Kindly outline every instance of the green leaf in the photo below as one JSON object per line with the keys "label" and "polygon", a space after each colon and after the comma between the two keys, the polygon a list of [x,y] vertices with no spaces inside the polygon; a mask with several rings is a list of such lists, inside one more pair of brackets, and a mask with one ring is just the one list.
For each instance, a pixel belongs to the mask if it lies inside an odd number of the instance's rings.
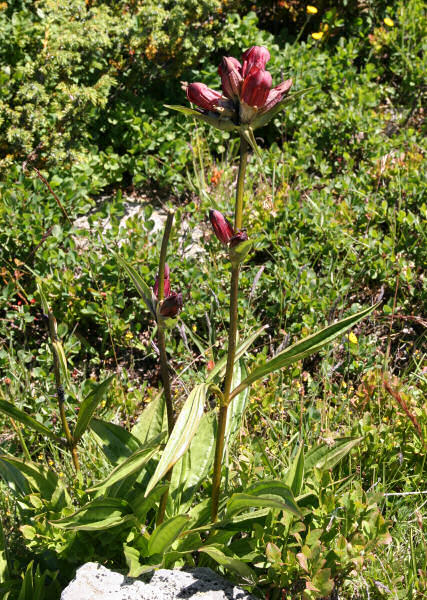
{"label": "green leaf", "polygon": [[103,396],[109,387],[115,376],[114,374],[101,383],[85,398],[81,404],[77,421],[74,433],[74,441],[77,442],[86,430],[100,401],[102,400]]}
{"label": "green leaf", "polygon": [[[260,328],[247,338],[237,345],[235,356],[235,362],[237,362],[246,352],[253,343],[269,326],[263,326]],[[224,355],[216,364],[215,366],[209,374],[206,379],[207,383],[211,382],[215,377],[222,378],[225,374],[227,359],[227,355]]]}
{"label": "green leaf", "polygon": [[301,518],[301,513],[295,502],[289,502],[281,497],[274,494],[266,494],[255,496],[243,493],[234,493],[231,497],[227,504],[227,517],[249,508],[256,507],[266,507],[273,508],[289,512]]}
{"label": "green leaf", "polygon": [[208,475],[212,467],[214,458],[215,450],[216,414],[212,411],[204,415],[187,451],[176,464],[173,470],[170,486],[170,492],[169,496],[174,512],[186,512],[190,507],[195,494],[197,490]]}
{"label": "green leaf", "polygon": [[131,431],[132,435],[136,437],[142,444],[146,443],[149,439],[157,436],[164,430],[166,430],[164,426],[166,423],[165,418],[166,414],[165,407],[165,401],[163,393],[160,393],[147,405],[139,416]]}
{"label": "green leaf", "polygon": [[7,401],[0,399],[0,411],[12,418],[16,420],[41,434],[46,436],[57,441],[60,439],[51,431],[47,427],[40,423],[32,417],[25,412],[19,409],[14,405]]}
{"label": "green leaf", "polygon": [[346,331],[373,311],[380,303],[374,305],[347,317],[294,344],[260,366],[250,373],[250,375],[238,386],[233,391],[230,397],[233,398],[251,384],[259,379],[261,379],[273,372],[288,366],[318,351],[324,346]]}
{"label": "green leaf", "polygon": [[173,466],[183,455],[189,446],[196,432],[201,419],[203,415],[204,406],[207,390],[207,384],[198,384],[190,393],[178,417],[173,430],[157,466],[156,470],[147,487],[146,496],[157,483]]}
{"label": "green leaf", "polygon": [[104,480],[86,491],[90,492],[102,490],[111,486],[119,481],[141,469],[154,455],[160,449],[160,444],[165,435],[162,433],[145,445],[137,450],[127,458],[120,462]]}
{"label": "green leaf", "polygon": [[333,440],[335,445],[331,446],[324,443],[310,449],[307,453],[305,459],[305,470],[307,472],[314,468],[325,470],[331,469],[351,451],[356,446],[362,441],[363,437],[354,438],[350,437]]}
{"label": "green leaf", "polygon": [[[249,389],[247,388],[231,400],[228,406],[225,434],[224,451],[229,443],[239,431],[242,423],[242,418],[246,408],[249,396]],[[232,387],[237,387],[243,379],[247,377],[247,369],[242,359],[235,363],[233,372]]]}
{"label": "green leaf", "polygon": [[121,426],[98,419],[93,418],[90,422],[90,427],[95,438],[100,445],[103,452],[110,462],[115,465],[132,454],[141,447],[139,440]]}
{"label": "green leaf", "polygon": [[130,509],[128,503],[121,499],[105,497],[106,498],[97,498],[79,509],[73,514],[61,519],[49,522],[54,526],[66,530],[72,530],[95,531],[108,529],[124,523],[129,520],[135,517],[129,513]]}
{"label": "green leaf", "polygon": [[137,290],[144,301],[151,314],[156,321],[156,313],[155,306],[153,300],[153,296],[152,291],[143,280],[135,268],[122,258],[119,254],[115,254],[116,259],[132,280]]}
{"label": "green leaf", "polygon": [[70,378],[67,361],[62,343],[58,340],[52,342],[53,350],[56,354],[62,376],[62,382],[64,382],[66,387],[70,387]]}
{"label": "green leaf", "polygon": [[176,105],[163,105],[167,108],[174,110],[183,114],[187,116],[191,116],[212,126],[216,128],[221,130],[228,131],[237,130],[238,128],[231,120],[227,118],[223,118],[212,113],[206,114],[190,108],[182,106]]}
{"label": "green leaf", "polygon": [[148,512],[151,509],[159,502],[164,493],[168,490],[169,486],[169,483],[159,484],[145,497],[145,488],[142,490],[138,489],[133,492],[132,496],[128,500],[133,512],[141,523],[143,523]]}
{"label": "green leaf", "polygon": [[169,519],[156,528],[150,538],[148,546],[148,551],[149,555],[164,554],[170,547],[184,529],[189,520],[189,517],[185,515],[178,515]]}
{"label": "green leaf", "polygon": [[8,486],[16,495],[21,496],[25,496],[31,493],[31,489],[25,477],[21,473],[19,469],[15,466],[5,461],[2,461],[0,455],[0,475]]}
{"label": "green leaf", "polygon": [[238,575],[244,579],[252,583],[257,582],[258,578],[254,571],[244,562],[233,556],[228,556],[222,552],[222,550],[216,544],[199,548],[199,551],[207,554],[220,565],[225,567],[230,571]]}
{"label": "green leaf", "polygon": [[0,522],[0,584],[5,582],[8,576],[8,566],[6,546],[6,542],[3,529],[1,519]]}
{"label": "green leaf", "polygon": [[286,474],[285,482],[291,489],[295,497],[300,494],[303,485],[304,471],[304,460],[303,443],[301,443],[297,453],[293,460],[291,465],[289,469]]}
{"label": "green leaf", "polygon": [[33,490],[37,491],[47,500],[51,499],[58,485],[58,478],[55,473],[31,461],[26,461],[7,455],[0,455],[0,463],[6,463],[16,468],[25,479]]}

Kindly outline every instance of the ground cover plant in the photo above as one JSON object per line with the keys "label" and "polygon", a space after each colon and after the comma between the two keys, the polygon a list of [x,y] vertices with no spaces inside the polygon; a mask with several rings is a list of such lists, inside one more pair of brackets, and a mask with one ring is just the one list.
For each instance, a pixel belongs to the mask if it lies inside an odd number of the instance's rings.
{"label": "ground cover plant", "polygon": [[[51,4],[9,3],[1,14],[10,40],[20,37],[22,54],[2,53],[3,91],[4,179],[1,185],[2,300],[1,340],[0,587],[8,597],[56,597],[79,564],[92,559],[136,575],[157,566],[208,565],[227,574],[262,598],[424,598],[426,579],[425,504],[425,226],[423,111],[423,6],[417,1],[406,3],[310,7],[297,3],[260,3],[255,12],[243,3],[204,3],[195,15],[189,2],[177,3],[177,28],[168,40],[150,11],[135,3],[115,12],[104,3],[77,4],[75,24]],[[190,117],[176,116],[165,105],[186,105],[179,81],[200,82],[219,91],[217,68],[222,56],[237,56],[253,45],[270,49],[268,68],[275,83],[292,78],[294,99],[265,126],[252,132],[216,130],[198,122],[219,98],[202,87],[187,87],[190,100],[209,103]],[[292,353],[293,344],[379,301],[374,313],[318,352],[276,372],[264,369]],[[162,388],[175,415],[193,439],[188,449],[168,424]],[[248,82],[243,98],[263,107],[264,63],[260,82]],[[222,65],[223,90],[228,98],[240,92],[229,62]],[[240,133],[251,146],[244,183],[238,174]],[[229,315],[231,282],[239,271],[237,319]],[[19,105],[35,84],[42,93],[38,104]],[[84,51],[96,60],[91,44],[98,44],[98,64],[82,70]],[[238,321],[237,362],[230,358],[231,332]],[[231,221],[236,189],[244,218]],[[179,322],[169,329],[160,327],[180,306]],[[258,372],[250,393],[239,384]],[[95,29],[81,44],[82,22]],[[122,217],[136,204],[143,207],[138,216]],[[172,53],[180,34],[185,52]],[[222,251],[206,215],[211,211],[213,228],[224,245]],[[36,51],[46,43],[49,63]],[[230,236],[237,241],[228,260]],[[227,423],[224,439],[217,423]],[[225,396],[238,388],[230,405]],[[184,26],[193,17],[197,27]]]}

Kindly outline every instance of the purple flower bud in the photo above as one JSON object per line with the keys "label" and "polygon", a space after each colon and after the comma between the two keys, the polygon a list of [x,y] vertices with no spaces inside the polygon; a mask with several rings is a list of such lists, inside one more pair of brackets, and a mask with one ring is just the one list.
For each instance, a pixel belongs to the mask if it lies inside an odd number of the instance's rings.
{"label": "purple flower bud", "polygon": [[224,57],[221,64],[218,68],[218,72],[221,77],[222,87],[224,95],[233,100],[239,97],[240,90],[243,79],[241,73],[241,66],[238,60],[232,57]]}
{"label": "purple flower bud", "polygon": [[232,236],[229,242],[230,249],[231,248],[233,248],[240,244],[241,242],[246,241],[249,239],[245,229],[241,230],[240,229],[237,233]]}
{"label": "purple flower bud", "polygon": [[[164,296],[165,298],[169,296],[171,292],[170,281],[169,277],[170,273],[170,270],[168,265],[166,262],[165,266],[164,275]],[[159,285],[159,279],[157,275],[153,289],[154,294],[158,299]]]}
{"label": "purple flower bud", "polygon": [[186,88],[186,94],[189,101],[195,104],[201,108],[209,111],[214,110],[218,106],[219,102],[222,98],[221,93],[211,89],[203,83],[190,83]]}
{"label": "purple flower bud", "polygon": [[242,77],[244,78],[249,75],[253,67],[256,67],[260,69],[264,70],[266,64],[270,59],[270,54],[267,48],[263,46],[254,46],[247,50],[246,50],[242,57]]}
{"label": "purple flower bud", "polygon": [[217,237],[223,244],[227,244],[234,235],[234,231],[231,225],[227,219],[222,215],[222,213],[216,210],[210,210],[209,214],[209,218],[215,233]]}
{"label": "purple flower bud", "polygon": [[292,86],[293,83],[292,78],[283,82],[274,88],[270,91],[263,107],[262,108],[262,112],[266,112],[270,110],[284,98],[287,94]]}
{"label": "purple flower bud", "polygon": [[159,313],[160,313],[160,316],[164,317],[175,318],[183,306],[182,293],[172,292],[163,302],[161,305]]}
{"label": "purple flower bud", "polygon": [[241,96],[241,100],[251,107],[256,107],[260,108],[264,106],[270,91],[272,83],[272,78],[269,72],[258,68],[253,68],[250,73],[245,79],[242,86]]}

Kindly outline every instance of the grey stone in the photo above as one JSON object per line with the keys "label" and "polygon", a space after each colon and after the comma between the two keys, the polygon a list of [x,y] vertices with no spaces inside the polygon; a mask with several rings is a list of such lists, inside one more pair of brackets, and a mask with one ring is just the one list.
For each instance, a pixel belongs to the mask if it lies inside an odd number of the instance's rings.
{"label": "grey stone", "polygon": [[140,579],[131,578],[112,571],[96,563],[87,563],[77,570],[75,578],[62,593],[61,600],[255,600],[254,597],[217,574],[208,568],[198,568],[186,570],[170,570],[162,569],[155,571],[149,583],[145,583]]}

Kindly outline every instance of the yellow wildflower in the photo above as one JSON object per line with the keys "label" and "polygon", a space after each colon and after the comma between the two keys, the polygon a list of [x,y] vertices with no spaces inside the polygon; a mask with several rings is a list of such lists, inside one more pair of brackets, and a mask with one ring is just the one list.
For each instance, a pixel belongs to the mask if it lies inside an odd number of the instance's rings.
{"label": "yellow wildflower", "polygon": [[350,332],[348,336],[350,343],[354,344],[358,344],[358,340],[356,336],[353,332]]}
{"label": "yellow wildflower", "polygon": [[387,17],[385,17],[383,23],[389,27],[394,27],[394,22],[391,18]]}
{"label": "yellow wildflower", "polygon": [[314,15],[318,13],[318,9],[314,6],[310,5],[307,5],[306,10],[307,14],[310,15]]}
{"label": "yellow wildflower", "polygon": [[315,32],[311,34],[313,39],[317,41],[322,39],[324,33],[320,31],[321,32]]}

